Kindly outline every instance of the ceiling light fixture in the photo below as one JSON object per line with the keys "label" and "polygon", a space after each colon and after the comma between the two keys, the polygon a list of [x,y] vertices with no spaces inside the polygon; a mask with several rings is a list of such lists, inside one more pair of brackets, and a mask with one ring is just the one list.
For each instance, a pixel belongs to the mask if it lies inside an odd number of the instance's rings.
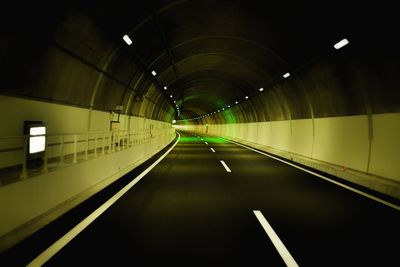
{"label": "ceiling light fixture", "polygon": [[164,86],[164,90],[167,90],[167,86]]}
{"label": "ceiling light fixture", "polygon": [[259,88],[259,91],[262,92],[264,90],[261,86],[261,88]]}
{"label": "ceiling light fixture", "polygon": [[334,47],[335,49],[339,49],[343,47],[349,43],[349,41],[345,38],[335,44]]}
{"label": "ceiling light fixture", "polygon": [[288,78],[290,76],[290,72],[289,74],[288,72],[283,75],[284,78]]}
{"label": "ceiling light fixture", "polygon": [[133,43],[129,36],[128,35],[124,35],[123,38],[123,40],[128,44],[126,45],[131,45]]}
{"label": "ceiling light fixture", "polygon": [[152,70],[154,71],[151,72],[153,76],[156,76],[157,75],[156,71]]}

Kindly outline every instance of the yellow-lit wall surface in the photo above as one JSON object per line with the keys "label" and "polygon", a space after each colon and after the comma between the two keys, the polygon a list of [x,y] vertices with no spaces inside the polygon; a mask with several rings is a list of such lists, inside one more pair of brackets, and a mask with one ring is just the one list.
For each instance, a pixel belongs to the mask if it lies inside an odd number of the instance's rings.
{"label": "yellow-lit wall surface", "polygon": [[[93,133],[100,132],[100,133],[110,131],[110,120],[118,120],[118,114],[107,112],[63,105],[52,103],[0,95],[0,121],[4,123],[0,128],[0,149],[20,147],[22,141],[18,138],[12,138],[2,139],[1,137],[20,137],[23,133],[23,121],[43,121],[46,125],[47,129],[48,139],[54,139],[50,135],[64,134],[69,141],[73,138],[71,134],[85,134],[89,132]],[[133,130],[149,129],[151,124],[154,129],[166,128],[170,128],[171,124],[160,121],[152,120],[142,117],[129,116],[122,114],[119,117],[120,130]],[[11,150],[6,153],[0,153],[0,168],[4,168],[21,164],[22,158],[19,151]],[[57,147],[48,147],[49,154],[57,154]],[[72,144],[65,147],[65,153],[72,153]],[[79,142],[77,150],[82,151],[84,144]]]}
{"label": "yellow-lit wall surface", "polygon": [[[368,117],[363,115],[353,116],[266,122],[253,123],[231,124],[208,125],[208,133],[213,135],[222,136],[289,159],[362,185],[372,189],[395,197],[400,198],[400,164],[398,164],[400,145],[399,137],[400,133],[400,113],[393,114],[377,114],[372,116],[371,134],[368,125]],[[205,133],[205,125],[193,125],[191,126],[176,126],[180,129]]]}
{"label": "yellow-lit wall surface", "polygon": [[[3,124],[0,128],[0,136],[14,136],[23,134],[23,121],[43,121],[46,125],[48,134],[69,133],[77,133],[91,131],[108,131],[110,128],[110,122],[111,114],[107,112],[95,110],[90,110],[85,108],[69,106],[60,104],[0,95],[0,120]],[[148,128],[151,123],[156,124],[155,127],[159,127],[162,125],[166,125],[170,126],[170,124],[164,122],[147,119],[143,117],[139,117],[127,116],[121,113],[120,120],[121,130],[132,129],[139,129]],[[117,114],[113,113],[112,120],[118,119]]]}
{"label": "yellow-lit wall surface", "polygon": [[[146,129],[152,126],[165,129],[167,134],[148,138],[147,142],[122,149],[80,162],[62,167],[54,170],[12,183],[0,186],[0,251],[9,246],[38,229],[56,217],[64,213],[133,169],[167,146],[175,137],[175,132],[170,123],[151,120],[144,118],[121,116],[121,124],[124,129]],[[1,121],[8,124],[0,128],[0,136],[13,136],[22,134],[23,120],[38,120],[46,122],[48,133],[62,133],[87,132],[89,113],[87,109],[4,96],[0,96],[0,107]],[[92,129],[103,131],[109,130],[110,114],[106,112],[92,111],[91,116]],[[0,162],[17,163],[5,160],[12,155],[7,152],[8,156],[0,158]],[[16,162],[20,164],[20,156]]]}

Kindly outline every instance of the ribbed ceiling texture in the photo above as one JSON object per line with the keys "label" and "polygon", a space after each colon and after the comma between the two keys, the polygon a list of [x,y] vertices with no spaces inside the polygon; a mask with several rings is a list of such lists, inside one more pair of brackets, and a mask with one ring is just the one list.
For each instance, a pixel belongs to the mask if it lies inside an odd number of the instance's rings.
{"label": "ribbed ceiling texture", "polygon": [[[397,35],[395,9],[389,6],[378,6],[366,3],[356,6],[346,3],[321,1],[317,4],[305,5],[299,1],[295,4],[284,1],[194,0],[167,1],[148,0],[144,1],[57,1],[41,4],[33,1],[4,8],[1,20],[0,64],[2,76],[1,93],[65,104],[108,111],[122,104],[126,114],[166,121],[178,120],[178,123],[233,123],[351,115],[400,111],[399,102],[399,43]],[[345,37],[351,42],[339,51],[333,45]],[[123,39],[127,34],[133,43],[129,46]],[[286,73],[291,73],[287,79],[282,76]]]}

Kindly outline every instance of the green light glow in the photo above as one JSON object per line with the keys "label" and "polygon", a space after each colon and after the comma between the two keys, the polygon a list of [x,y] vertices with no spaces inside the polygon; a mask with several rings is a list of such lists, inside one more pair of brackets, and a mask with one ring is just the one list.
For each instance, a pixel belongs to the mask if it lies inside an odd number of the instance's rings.
{"label": "green light glow", "polygon": [[180,140],[180,142],[187,143],[205,142],[212,143],[227,143],[226,141],[220,138],[214,137],[202,137],[203,139],[202,141],[200,138],[194,137],[181,137]]}
{"label": "green light glow", "polygon": [[204,139],[202,140],[210,143],[226,143],[228,142],[220,138],[216,137],[201,137]]}
{"label": "green light glow", "polygon": [[224,111],[223,115],[225,118],[227,124],[230,124],[237,123],[236,118],[233,113],[231,109]]}
{"label": "green light glow", "polygon": [[181,137],[180,140],[180,142],[185,143],[192,143],[202,141],[196,137]]}
{"label": "green light glow", "polygon": [[[228,124],[235,124],[239,122],[239,118],[236,117],[237,110],[231,107],[232,103],[226,103],[222,98],[218,98],[215,96],[211,96],[207,95],[210,101],[216,107],[214,111],[219,110],[222,112],[214,115],[218,115],[214,118],[212,114],[209,119],[206,117],[193,120],[193,118],[201,117],[208,112],[213,114],[213,111],[205,110],[197,110],[194,115],[190,117],[186,116],[181,116],[178,121],[180,125],[186,125],[206,123],[209,120],[213,120],[217,119],[217,121],[222,122]],[[186,97],[186,101],[197,101],[204,100],[205,97],[204,94],[193,94]]]}

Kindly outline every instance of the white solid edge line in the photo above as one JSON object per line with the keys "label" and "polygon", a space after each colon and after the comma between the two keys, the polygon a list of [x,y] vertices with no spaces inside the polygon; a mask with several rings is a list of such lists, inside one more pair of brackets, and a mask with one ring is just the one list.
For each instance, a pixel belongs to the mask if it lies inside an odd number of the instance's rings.
{"label": "white solid edge line", "polygon": [[392,208],[400,211],[400,207],[396,205],[369,194],[362,191],[336,181],[319,174],[301,167],[281,159],[263,152],[257,150],[242,144],[238,143],[237,142],[220,137],[220,138],[225,140],[253,151],[266,156],[274,159],[281,162],[306,172],[330,182],[349,190],[376,201],[380,203],[388,206]]}
{"label": "white solid edge line", "polygon": [[93,212],[68,232],[39,255],[32,261],[26,267],[41,266],[57,253],[59,251],[97,218],[103,213],[139,181],[158,164],[161,160],[165,158],[176,145],[180,139],[180,134],[177,132],[179,136],[177,140],[173,146],[155,162],[139,175],[136,177],[127,185]]}
{"label": "white solid edge line", "polygon": [[261,211],[257,210],[253,210],[254,213],[260,223],[270,239],[285,263],[288,267],[294,267],[299,266],[285,246],[273,229],[261,212]]}
{"label": "white solid edge line", "polygon": [[223,165],[227,172],[231,172],[230,168],[229,168],[223,160],[220,160],[221,164]]}
{"label": "white solid edge line", "polygon": [[214,152],[216,151],[212,148],[210,148],[212,152],[216,153]]}

